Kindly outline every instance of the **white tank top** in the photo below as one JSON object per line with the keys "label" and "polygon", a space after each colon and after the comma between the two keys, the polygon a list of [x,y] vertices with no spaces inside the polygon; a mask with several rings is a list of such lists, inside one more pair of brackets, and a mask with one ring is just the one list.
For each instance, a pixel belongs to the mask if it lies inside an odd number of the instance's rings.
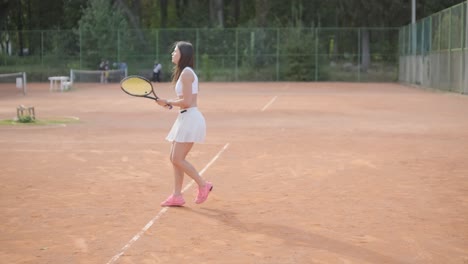
{"label": "white tank top", "polygon": [[[182,72],[184,71],[186,70],[190,70],[193,74],[194,76],[194,80],[192,84],[192,94],[197,94],[198,92],[198,78],[196,74],[192,68],[187,66],[188,67],[185,67]],[[178,97],[183,95],[182,88],[182,84],[181,79],[182,73],[181,74],[178,79],[175,86],[175,91]]]}

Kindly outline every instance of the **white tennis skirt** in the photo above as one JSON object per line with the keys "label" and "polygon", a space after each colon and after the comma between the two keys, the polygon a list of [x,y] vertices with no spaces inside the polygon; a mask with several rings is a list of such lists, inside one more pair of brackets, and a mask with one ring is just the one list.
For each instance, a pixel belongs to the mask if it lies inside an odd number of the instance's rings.
{"label": "white tennis skirt", "polygon": [[204,117],[197,107],[193,107],[182,110],[179,114],[168,135],[167,134],[166,140],[173,142],[204,142],[206,134],[206,125]]}

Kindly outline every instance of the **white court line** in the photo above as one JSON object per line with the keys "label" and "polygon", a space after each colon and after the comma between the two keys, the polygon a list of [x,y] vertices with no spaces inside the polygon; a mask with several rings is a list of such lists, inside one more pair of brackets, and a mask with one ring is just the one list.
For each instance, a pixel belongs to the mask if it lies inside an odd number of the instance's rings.
{"label": "white court line", "polygon": [[[170,207],[164,207],[164,208],[160,210],[158,214],[145,225],[142,230],[141,230],[122,248],[120,252],[113,257],[111,259],[107,264],[111,264],[116,262],[125,252],[128,248],[142,236],[155,222],[157,220],[168,211]],[[199,174],[202,175],[219,157],[227,148],[229,145],[229,143],[227,143],[210,162],[201,170]],[[192,180],[183,190],[183,192],[188,189],[192,184],[193,186],[194,181]]]}
{"label": "white court line", "polygon": [[89,149],[36,149],[23,149],[11,148],[7,148],[5,149],[0,149],[0,153],[3,152],[11,153],[12,152],[18,152],[39,153],[61,153],[66,152],[67,154],[74,153],[94,153],[98,154],[107,153],[146,153],[144,154],[160,153],[159,151],[153,150],[111,150]]}
{"label": "white court line", "polygon": [[46,125],[40,125],[36,126],[32,125],[21,125],[5,126],[0,128],[0,130],[32,130],[41,129],[58,128],[67,127],[67,125],[65,124],[50,124]]}
{"label": "white court line", "polygon": [[266,110],[277,98],[277,96],[276,96],[268,102],[261,110],[262,112]]}

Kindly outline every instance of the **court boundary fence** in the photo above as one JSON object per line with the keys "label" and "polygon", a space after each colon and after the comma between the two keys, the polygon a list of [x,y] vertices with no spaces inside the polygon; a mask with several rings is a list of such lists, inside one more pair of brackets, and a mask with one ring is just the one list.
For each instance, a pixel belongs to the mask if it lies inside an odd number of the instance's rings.
{"label": "court boundary fence", "polygon": [[[171,55],[173,42],[186,39],[195,45],[196,67],[202,81],[338,81],[361,82],[396,82],[398,78],[398,28],[363,27],[353,28],[299,27],[295,28],[235,28],[213,29],[208,28],[146,29],[107,31],[103,32],[80,30],[42,30],[14,32],[0,31],[0,34],[8,36],[10,47],[7,51],[0,50],[0,71],[27,71],[29,80],[38,81],[46,81],[49,76],[67,76],[70,69],[97,70],[100,60],[109,60],[111,66],[126,63],[129,75],[137,74],[150,78],[153,66],[156,61],[163,63],[162,81],[169,81],[172,68]],[[25,56],[18,56],[19,43],[26,43]],[[106,39],[98,38],[106,35]]]}
{"label": "court boundary fence", "polygon": [[454,92],[464,94],[468,94],[468,21],[467,17],[468,11],[468,1],[467,1],[441,11],[418,21],[413,26],[412,24],[402,27],[399,32],[399,81],[402,82],[440,90]]}

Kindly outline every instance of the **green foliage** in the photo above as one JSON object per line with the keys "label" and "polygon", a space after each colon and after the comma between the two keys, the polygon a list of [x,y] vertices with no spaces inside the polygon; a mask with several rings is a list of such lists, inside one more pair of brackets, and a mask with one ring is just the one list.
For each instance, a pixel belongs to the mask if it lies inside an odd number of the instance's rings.
{"label": "green foliage", "polygon": [[[318,60],[323,61],[323,57],[318,55],[323,51],[327,49],[315,40],[318,38],[317,31],[313,28],[307,28],[303,27],[302,18],[302,5],[298,4],[297,6],[292,6],[291,12],[293,17],[294,17],[293,24],[290,30],[284,32],[286,35],[280,38],[287,41],[284,45],[283,53],[287,54],[285,62],[286,64],[286,69],[284,79],[291,81],[311,81],[316,80],[316,74],[320,69],[317,64]],[[316,47],[319,52],[316,52]],[[321,72],[322,76],[325,73]]]}
{"label": "green foliage", "polygon": [[314,45],[315,47],[315,37],[313,33],[308,30],[303,30],[299,27],[288,32],[287,41],[285,44],[285,51],[288,56],[286,56],[286,70],[284,78],[289,81],[310,81],[315,80],[315,71],[317,66],[315,61],[317,54],[315,54]]}
{"label": "green foliage", "polygon": [[22,122],[19,120],[12,120],[10,119],[0,120],[0,126],[22,125],[44,126],[45,125],[59,125],[68,124],[79,123],[80,121],[79,119],[67,117],[62,117],[64,118],[54,119],[49,119],[37,120],[37,119],[30,121],[26,117],[27,122]]}
{"label": "green foliage", "polygon": [[82,50],[86,51],[86,54],[83,54],[84,58],[84,67],[93,67],[95,68],[101,58],[113,58],[118,59],[117,46],[119,42],[128,40],[128,36],[126,33],[129,29],[127,21],[125,17],[120,10],[111,6],[110,2],[106,0],[90,0],[88,6],[84,11],[79,23],[79,27],[75,31],[80,40]]}
{"label": "green foliage", "polygon": [[202,56],[201,71],[204,81],[211,81],[212,79],[212,62],[209,55],[207,54],[203,54]]}
{"label": "green foliage", "polygon": [[18,120],[18,122],[23,123],[32,123],[36,121],[30,116],[28,115],[22,115],[24,116],[20,116]]}

